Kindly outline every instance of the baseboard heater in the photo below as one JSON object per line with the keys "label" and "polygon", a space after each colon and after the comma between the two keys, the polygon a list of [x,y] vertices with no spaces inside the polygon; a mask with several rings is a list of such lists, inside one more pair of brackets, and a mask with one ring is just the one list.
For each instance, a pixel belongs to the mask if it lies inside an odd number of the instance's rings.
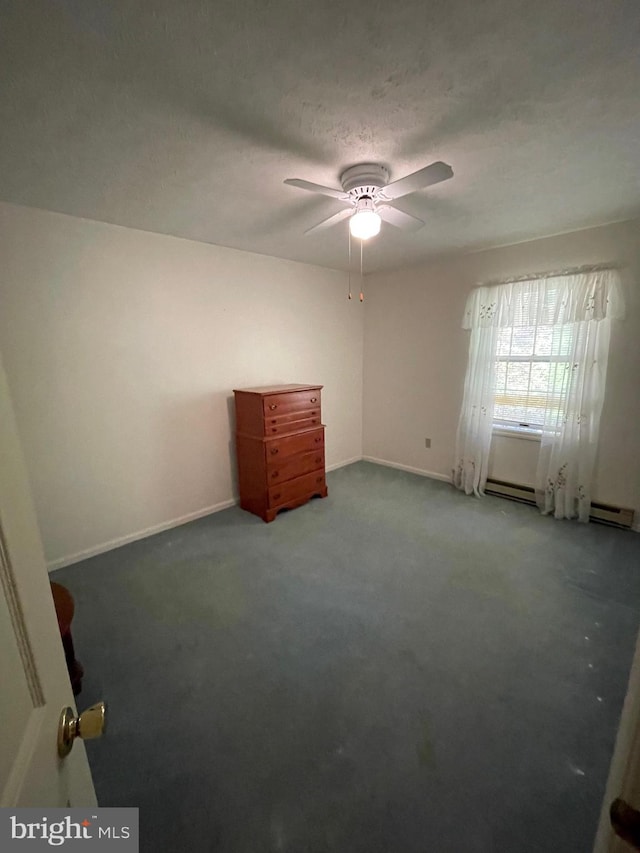
{"label": "baseboard heater", "polygon": [[[600,503],[591,503],[590,520],[596,522],[630,530],[634,522],[634,510]],[[532,505],[536,504],[534,487],[525,486],[494,479],[488,478],[486,482],[485,493]]]}

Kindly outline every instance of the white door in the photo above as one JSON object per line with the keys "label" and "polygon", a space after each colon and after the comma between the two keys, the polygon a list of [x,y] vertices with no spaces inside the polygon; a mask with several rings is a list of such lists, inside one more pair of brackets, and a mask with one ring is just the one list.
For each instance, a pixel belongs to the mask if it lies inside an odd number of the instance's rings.
{"label": "white door", "polygon": [[67,706],[75,707],[63,651],[39,534],[4,371],[0,360],[0,807],[64,807],[68,806],[89,807],[97,803],[83,743],[77,740],[67,758],[59,759],[57,749],[58,722],[62,709]]}
{"label": "white door", "polygon": [[602,808],[594,849],[594,853],[626,853],[639,848],[631,845],[617,837],[612,830],[609,814],[611,803],[618,798],[622,799],[632,807],[640,811],[640,635],[639,635],[632,664],[627,693],[622,712]]}

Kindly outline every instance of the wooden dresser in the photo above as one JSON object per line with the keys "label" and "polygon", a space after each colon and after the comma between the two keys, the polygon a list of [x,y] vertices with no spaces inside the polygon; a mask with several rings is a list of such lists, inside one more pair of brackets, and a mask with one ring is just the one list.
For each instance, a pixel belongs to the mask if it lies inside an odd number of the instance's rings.
{"label": "wooden dresser", "polygon": [[259,516],[266,522],[273,521],[278,511],[299,506],[315,496],[326,497],[328,492],[325,477],[324,430],[321,419],[321,386],[292,384],[234,390],[236,421],[236,445],[241,507]]}

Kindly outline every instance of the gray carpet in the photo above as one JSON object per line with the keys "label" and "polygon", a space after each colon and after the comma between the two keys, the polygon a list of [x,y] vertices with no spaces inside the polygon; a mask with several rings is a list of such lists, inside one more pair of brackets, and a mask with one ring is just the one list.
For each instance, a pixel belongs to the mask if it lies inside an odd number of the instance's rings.
{"label": "gray carpet", "polygon": [[110,705],[108,738],[87,744],[100,805],[140,807],[141,851],[214,851],[230,853],[590,853],[640,618],[640,536],[629,532],[544,518],[533,508],[495,498],[473,499],[443,483],[359,462],[328,475],[329,497],[281,515],[270,525],[236,507],[56,572],[53,579],[68,585],[76,599],[75,644],[86,673],[80,707],[104,697]]}

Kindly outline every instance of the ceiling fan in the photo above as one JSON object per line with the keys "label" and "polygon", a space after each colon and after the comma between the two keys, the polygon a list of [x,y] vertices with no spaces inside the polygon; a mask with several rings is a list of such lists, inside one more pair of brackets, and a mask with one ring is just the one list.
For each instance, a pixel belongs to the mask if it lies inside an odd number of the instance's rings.
{"label": "ceiling fan", "polygon": [[285,184],[332,197],[347,205],[344,209],[308,229],[306,234],[329,227],[348,218],[352,236],[363,239],[375,236],[380,230],[381,220],[402,229],[417,230],[424,225],[423,221],[386,203],[453,177],[453,170],[448,164],[438,161],[389,184],[389,171],[381,165],[368,163],[355,165],[343,172],[340,178],[341,190],[298,179],[285,179]]}

